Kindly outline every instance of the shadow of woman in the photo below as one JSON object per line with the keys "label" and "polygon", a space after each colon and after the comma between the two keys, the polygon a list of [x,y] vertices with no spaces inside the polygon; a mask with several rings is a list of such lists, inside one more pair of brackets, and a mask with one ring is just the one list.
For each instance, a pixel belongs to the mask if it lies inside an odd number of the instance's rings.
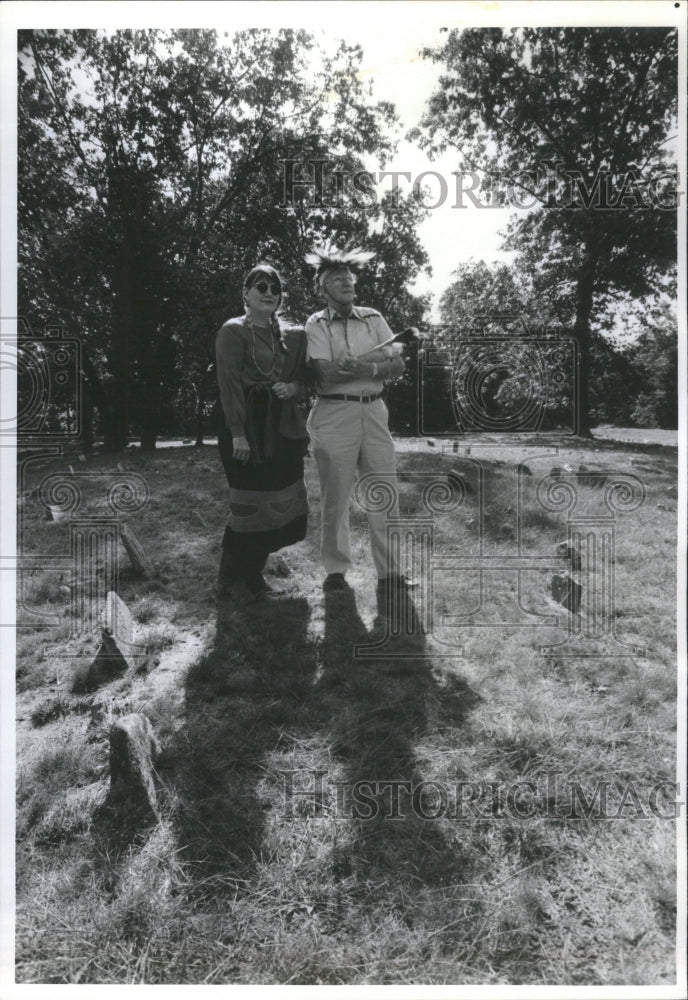
{"label": "shadow of woman", "polygon": [[184,722],[156,765],[171,794],[178,838],[195,884],[226,879],[229,886],[250,873],[264,841],[266,804],[258,794],[266,756],[279,745],[282,730],[306,724],[307,708],[315,671],[315,656],[311,640],[307,636],[309,609],[306,599],[286,597],[279,600],[242,606],[223,603],[219,608],[213,649],[191,668],[186,678]]}
{"label": "shadow of woman", "polygon": [[353,843],[342,850],[336,867],[345,874],[365,873],[365,879],[387,883],[414,878],[431,885],[465,878],[466,862],[447,841],[438,824],[437,787],[431,787],[417,748],[437,722],[437,706],[444,722],[459,728],[480,697],[457,676],[450,681],[441,676],[432,660],[422,626],[422,618],[408,592],[377,592],[377,616],[370,633],[358,614],[352,589],[326,594],[323,669],[318,686],[323,700],[329,705],[331,743],[335,752],[344,763],[346,774],[340,805],[356,826]]}

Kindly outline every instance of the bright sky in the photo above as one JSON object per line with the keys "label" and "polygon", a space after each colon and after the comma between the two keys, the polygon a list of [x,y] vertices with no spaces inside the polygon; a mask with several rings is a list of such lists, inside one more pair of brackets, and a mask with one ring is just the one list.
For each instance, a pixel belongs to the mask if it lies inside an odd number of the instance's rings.
{"label": "bright sky", "polygon": [[[419,228],[419,235],[430,257],[432,277],[423,276],[413,289],[419,293],[431,292],[433,296],[433,311],[436,315],[439,297],[451,282],[451,274],[459,263],[474,258],[488,261],[510,259],[512,255],[500,249],[502,239],[498,232],[505,228],[511,209],[477,209],[467,196],[456,197],[457,178],[451,173],[459,168],[459,153],[452,150],[433,162],[416,144],[401,139],[396,157],[384,169],[411,174],[410,180],[403,176],[398,179],[400,191],[405,194],[411,192],[413,183],[426,171],[432,171],[422,182],[430,188],[427,203],[431,213]],[[395,21],[373,39],[359,27],[342,32],[347,41],[355,41],[364,48],[361,76],[372,79],[376,98],[394,103],[402,123],[402,135],[418,124],[426,109],[427,102],[435,89],[441,66],[419,56],[422,46],[437,47],[447,37],[438,30],[446,23],[430,16],[421,33],[410,32],[405,21]],[[377,186],[380,196],[391,189],[392,178],[386,178]],[[372,161],[365,165],[372,171],[380,172],[380,166]]]}

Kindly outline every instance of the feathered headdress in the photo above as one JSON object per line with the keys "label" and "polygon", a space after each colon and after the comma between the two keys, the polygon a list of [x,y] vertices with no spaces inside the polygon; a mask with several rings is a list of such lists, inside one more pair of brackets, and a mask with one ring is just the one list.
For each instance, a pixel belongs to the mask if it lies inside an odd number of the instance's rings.
{"label": "feathered headdress", "polygon": [[346,247],[339,249],[328,243],[315,249],[305,257],[306,262],[315,269],[315,275],[314,284],[316,291],[321,290],[323,280],[329,271],[338,268],[345,267],[357,274],[375,255],[371,252],[365,251],[359,247]]}

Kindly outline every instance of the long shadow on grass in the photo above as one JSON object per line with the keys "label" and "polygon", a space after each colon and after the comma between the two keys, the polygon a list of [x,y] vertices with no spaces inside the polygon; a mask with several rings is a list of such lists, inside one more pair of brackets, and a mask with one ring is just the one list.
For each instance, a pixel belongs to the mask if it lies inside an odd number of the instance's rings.
{"label": "long shadow on grass", "polygon": [[[391,608],[381,594],[374,627],[369,633],[358,614],[352,590],[326,595],[324,643],[319,657],[307,632],[310,608],[306,599],[289,597],[260,605],[220,607],[213,649],[187,673],[184,723],[157,766],[172,792],[178,841],[201,894],[205,880],[226,879],[229,887],[250,876],[267,840],[265,821],[271,803],[262,797],[261,788],[270,754],[288,749],[294,734],[319,737],[343,765],[345,776],[344,820],[353,819],[354,838],[332,858],[333,872],[345,878],[353,877],[365,892],[371,877],[387,884],[414,879],[430,885],[465,877],[465,865],[457,849],[449,847],[432,815],[434,809],[432,789],[415,801],[412,793],[423,777],[414,749],[431,727],[427,704],[440,705],[444,721],[459,728],[479,697],[459,678],[447,683],[434,675],[414,604],[405,596]],[[401,633],[373,651],[362,648],[385,638],[390,613]],[[368,806],[353,802],[353,794],[367,798]]]}
{"label": "long shadow on grass", "polygon": [[247,875],[259,854],[264,837],[265,806],[256,789],[263,774],[266,755],[280,745],[282,730],[306,725],[315,667],[314,651],[306,633],[310,607],[305,599],[287,597],[274,602],[242,606],[220,605],[214,644],[210,652],[187,673],[184,725],[157,767],[174,789],[177,832],[185,860],[192,868],[197,882],[226,875],[230,881]]}
{"label": "long shadow on grass", "polygon": [[362,885],[404,883],[443,884],[466,876],[466,864],[460,853],[448,846],[435,817],[443,811],[436,789],[425,783],[415,748],[421,740],[433,738],[435,706],[441,705],[444,720],[454,728],[460,727],[479,698],[464,681],[456,678],[449,684],[434,673],[414,601],[406,594],[393,596],[378,594],[377,618],[370,634],[357,612],[353,590],[326,594],[325,617],[324,670],[318,686],[324,707],[329,713],[329,732],[334,752],[345,765],[342,802],[345,816],[355,823],[354,843],[342,849],[335,862],[341,873],[361,877]]}

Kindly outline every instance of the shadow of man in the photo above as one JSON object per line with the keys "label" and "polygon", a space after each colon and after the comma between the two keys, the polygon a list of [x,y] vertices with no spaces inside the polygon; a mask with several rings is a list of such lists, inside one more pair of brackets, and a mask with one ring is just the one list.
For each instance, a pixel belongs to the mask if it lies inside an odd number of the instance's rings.
{"label": "shadow of man", "polygon": [[479,697],[461,678],[444,685],[430,654],[417,609],[408,591],[377,591],[377,617],[369,633],[359,615],[352,589],[325,594],[324,668],[319,683],[321,697],[328,703],[333,750],[345,764],[346,778],[340,785],[338,807],[355,825],[353,848],[345,848],[349,855],[339,857],[339,869],[348,874],[365,873],[366,878],[376,877],[387,883],[413,877],[434,885],[461,877],[465,867],[455,849],[449,846],[438,825],[437,788],[431,788],[417,748],[436,720],[437,705],[453,726],[460,726]]}

